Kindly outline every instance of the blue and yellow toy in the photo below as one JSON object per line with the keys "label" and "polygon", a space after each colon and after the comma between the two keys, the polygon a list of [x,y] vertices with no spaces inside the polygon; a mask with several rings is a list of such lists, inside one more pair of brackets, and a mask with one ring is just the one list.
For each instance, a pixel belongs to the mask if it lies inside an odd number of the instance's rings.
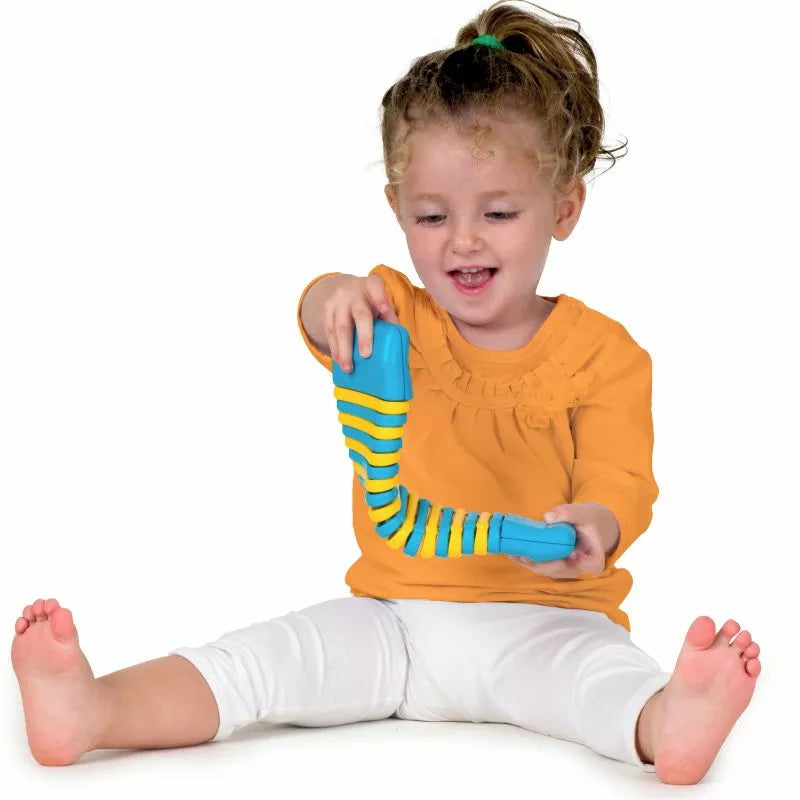
{"label": "blue and yellow toy", "polygon": [[365,489],[369,516],[389,546],[411,556],[459,557],[463,555],[502,554],[524,556],[539,562],[565,558],[574,550],[576,539],[574,526],[564,522],[549,524],[511,514],[467,511],[439,505],[420,497],[399,483],[399,457],[412,391],[408,361],[409,334],[403,326],[376,319],[374,323],[372,355],[365,358],[358,353],[357,339],[354,335],[353,370],[346,374],[334,361],[333,368],[334,393],[344,436],[355,471]]}

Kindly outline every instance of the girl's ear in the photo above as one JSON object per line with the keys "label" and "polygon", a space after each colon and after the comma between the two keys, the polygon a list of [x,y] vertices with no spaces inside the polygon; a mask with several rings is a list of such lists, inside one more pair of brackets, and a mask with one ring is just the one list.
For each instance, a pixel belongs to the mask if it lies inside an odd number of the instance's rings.
{"label": "girl's ear", "polygon": [[402,229],[402,224],[400,220],[399,209],[396,197],[393,188],[391,184],[386,184],[384,191],[390,206],[395,215],[398,222]]}
{"label": "girl's ear", "polygon": [[397,205],[396,202],[391,184],[386,184],[384,190],[388,201],[392,209],[396,216],[398,215]]}
{"label": "girl's ear", "polygon": [[556,216],[554,228],[552,235],[557,241],[566,240],[577,224],[584,204],[586,193],[586,185],[581,177],[572,182],[561,192],[557,194],[555,210]]}

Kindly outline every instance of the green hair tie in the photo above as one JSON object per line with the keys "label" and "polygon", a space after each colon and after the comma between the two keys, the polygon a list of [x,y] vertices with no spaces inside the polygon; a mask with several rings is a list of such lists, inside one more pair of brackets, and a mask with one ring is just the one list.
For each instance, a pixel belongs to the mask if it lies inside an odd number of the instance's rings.
{"label": "green hair tie", "polygon": [[505,49],[501,42],[495,37],[489,34],[485,34],[479,36],[472,40],[471,44],[474,45],[481,44],[499,50]]}

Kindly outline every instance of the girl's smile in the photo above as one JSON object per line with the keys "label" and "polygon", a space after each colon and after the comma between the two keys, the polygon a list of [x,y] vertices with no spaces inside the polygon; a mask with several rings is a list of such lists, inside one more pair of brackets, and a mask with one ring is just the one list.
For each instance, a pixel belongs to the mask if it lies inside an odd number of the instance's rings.
{"label": "girl's smile", "polygon": [[468,270],[458,269],[452,270],[448,273],[454,285],[458,291],[468,295],[479,295],[486,292],[494,277],[497,272],[497,268],[482,268],[476,269],[475,268]]}

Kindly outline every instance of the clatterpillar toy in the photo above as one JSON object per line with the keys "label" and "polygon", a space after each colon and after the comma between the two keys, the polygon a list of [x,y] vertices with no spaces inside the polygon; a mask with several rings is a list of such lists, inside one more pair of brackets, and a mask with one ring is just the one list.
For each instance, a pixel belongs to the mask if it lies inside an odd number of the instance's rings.
{"label": "clatterpillar toy", "polygon": [[361,357],[354,335],[353,370],[345,374],[334,361],[333,368],[334,395],[337,401],[338,415],[355,472],[365,489],[369,515],[389,546],[411,556],[459,557],[463,555],[502,554],[524,556],[539,562],[565,558],[574,550],[576,539],[574,527],[565,521],[551,524],[511,514],[469,511],[442,506],[420,497],[399,483],[399,458],[412,392],[408,359],[409,335],[404,327],[378,319],[374,321],[372,355]]}

